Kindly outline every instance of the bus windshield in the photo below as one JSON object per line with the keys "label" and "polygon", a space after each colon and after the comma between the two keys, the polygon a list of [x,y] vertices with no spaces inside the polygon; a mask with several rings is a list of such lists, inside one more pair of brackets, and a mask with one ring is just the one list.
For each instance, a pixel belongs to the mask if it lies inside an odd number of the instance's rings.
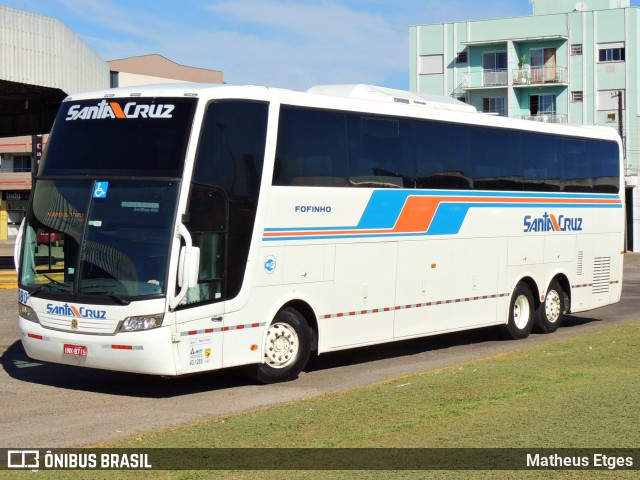
{"label": "bus windshield", "polygon": [[133,298],[164,295],[166,291],[167,262],[180,182],[197,102],[196,98],[144,97],[64,101],[59,111],[33,189],[32,204],[26,219],[20,285],[33,295],[66,296],[70,294],[90,296],[86,302],[128,302]]}
{"label": "bus windshield", "polygon": [[21,281],[22,286],[31,290],[32,294],[67,294],[72,293],[90,295],[95,299],[101,295],[120,302],[136,297],[162,294],[165,290],[167,261],[179,182],[171,180],[132,180],[122,179],[107,181],[68,180],[39,180],[34,190],[33,202],[25,229]]}

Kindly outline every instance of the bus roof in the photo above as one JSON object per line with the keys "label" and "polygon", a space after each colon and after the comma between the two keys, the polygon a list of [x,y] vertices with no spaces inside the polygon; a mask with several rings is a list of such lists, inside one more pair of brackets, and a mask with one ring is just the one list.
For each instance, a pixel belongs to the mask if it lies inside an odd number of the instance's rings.
{"label": "bus roof", "polygon": [[476,108],[470,105],[450,97],[414,92],[361,84],[340,84],[336,85],[329,85],[315,86],[308,89],[307,93],[326,95],[349,98],[424,106],[430,108],[473,113],[477,112]]}
{"label": "bus roof", "polygon": [[[239,85],[192,83],[178,83],[174,84],[157,84],[115,88],[106,90],[74,94],[64,100],[71,101],[106,98],[183,96],[209,99],[224,98],[249,98],[257,100],[304,105],[308,104],[318,108],[321,104],[334,109],[357,110],[362,109],[372,113],[428,118],[440,120],[533,131],[551,134],[600,138],[620,142],[620,138],[615,128],[589,125],[547,123],[488,115],[477,112],[476,108],[463,102],[449,97],[361,84],[342,84],[314,86],[304,92],[287,89],[250,85]],[[319,97],[325,97],[325,101],[319,101]],[[404,111],[408,106],[410,111]],[[382,108],[382,104],[388,105]]]}

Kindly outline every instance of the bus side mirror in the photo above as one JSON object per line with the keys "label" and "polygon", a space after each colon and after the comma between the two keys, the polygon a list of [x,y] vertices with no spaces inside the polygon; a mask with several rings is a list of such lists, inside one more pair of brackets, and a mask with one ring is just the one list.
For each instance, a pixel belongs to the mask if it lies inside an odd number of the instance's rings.
{"label": "bus side mirror", "polygon": [[178,286],[181,287],[186,284],[187,288],[195,288],[198,284],[198,279],[200,260],[200,247],[192,247],[188,249],[186,246],[182,246],[180,252],[178,270]]}

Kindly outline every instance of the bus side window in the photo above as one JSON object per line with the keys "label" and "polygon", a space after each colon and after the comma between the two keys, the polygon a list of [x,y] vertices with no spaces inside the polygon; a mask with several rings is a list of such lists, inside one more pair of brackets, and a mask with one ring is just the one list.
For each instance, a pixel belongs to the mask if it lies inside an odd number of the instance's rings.
{"label": "bus side window", "polygon": [[463,190],[473,189],[473,173],[470,148],[471,128],[467,126],[420,120],[416,120],[413,124],[416,155],[416,188],[433,188]]}
{"label": "bus side window", "polygon": [[288,107],[282,107],[280,115],[276,156],[273,179],[273,185],[285,186],[347,187],[347,164],[344,114],[326,111]]}
{"label": "bus side window", "polygon": [[561,186],[563,191],[570,192],[591,192],[593,189],[593,176],[591,170],[591,164],[586,147],[586,141],[582,139],[565,139],[562,143],[563,153],[563,162],[561,165]]}
{"label": "bus side window", "polygon": [[593,191],[596,193],[618,193],[620,185],[619,179],[620,175],[619,164],[619,152],[617,144],[613,142],[606,143],[600,142],[590,141],[587,149],[591,157],[591,163],[593,170]]}
{"label": "bus side window", "polygon": [[409,122],[402,122],[397,118],[372,117],[353,115],[348,115],[347,120],[347,127],[349,147],[349,184],[355,187],[396,188],[413,187],[415,174],[411,146],[411,127]]}
{"label": "bus side window", "polygon": [[560,191],[560,168],[559,155],[560,143],[558,138],[534,133],[525,132],[521,132],[519,153],[523,170],[524,191]]}
{"label": "bus side window", "polygon": [[472,149],[474,153],[473,166],[474,190],[493,190],[500,191],[504,190],[519,191],[523,190],[522,160],[519,151],[519,133],[495,128],[474,128],[471,132]]}

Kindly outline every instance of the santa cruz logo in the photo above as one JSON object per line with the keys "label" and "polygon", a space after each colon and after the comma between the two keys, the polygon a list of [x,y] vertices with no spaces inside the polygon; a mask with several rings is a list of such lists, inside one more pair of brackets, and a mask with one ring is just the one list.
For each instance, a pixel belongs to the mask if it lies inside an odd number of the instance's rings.
{"label": "santa cruz logo", "polygon": [[150,118],[157,118],[170,119],[175,108],[174,104],[141,104],[134,102],[129,102],[121,106],[119,102],[103,100],[95,106],[90,106],[72,105],[69,109],[67,113],[66,121],[104,119],[108,118],[121,119]]}
{"label": "santa cruz logo", "polygon": [[91,309],[89,308],[66,304],[62,305],[56,305],[49,303],[47,306],[47,314],[57,315],[78,318],[106,319],[106,310]]}
{"label": "santa cruz logo", "polygon": [[580,217],[569,217],[562,215],[557,217],[553,214],[549,214],[546,212],[540,217],[533,217],[530,215],[524,216],[524,232],[536,232],[569,231],[582,231],[582,227],[583,219]]}

